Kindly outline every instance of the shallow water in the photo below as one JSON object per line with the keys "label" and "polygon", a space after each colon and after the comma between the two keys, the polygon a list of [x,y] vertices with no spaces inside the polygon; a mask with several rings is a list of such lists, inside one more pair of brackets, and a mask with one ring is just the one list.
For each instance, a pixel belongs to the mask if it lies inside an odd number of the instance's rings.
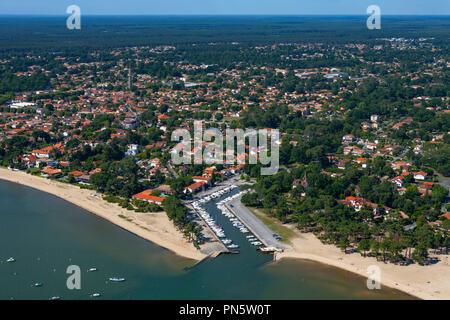
{"label": "shallow water", "polygon": [[[195,262],[181,257],[136,236],[70,203],[48,194],[10,182],[0,181],[0,299],[47,299],[56,296],[66,299],[91,299],[90,295],[95,292],[101,293],[100,299],[412,299],[409,295],[390,288],[372,291],[368,290],[364,278],[336,268],[305,260],[289,259],[273,263],[271,256],[258,253],[218,210],[213,202],[204,206],[223,228],[227,236],[240,246],[241,254],[224,255],[212,260],[206,260],[191,268]],[[68,265],[78,265],[81,269],[81,290],[69,290],[66,286]],[[127,278],[125,282],[113,283],[106,279],[115,276]],[[4,262],[11,256],[17,258],[15,263]],[[91,267],[99,268],[97,272],[86,272]],[[33,287],[35,282],[41,282],[43,287]]]}

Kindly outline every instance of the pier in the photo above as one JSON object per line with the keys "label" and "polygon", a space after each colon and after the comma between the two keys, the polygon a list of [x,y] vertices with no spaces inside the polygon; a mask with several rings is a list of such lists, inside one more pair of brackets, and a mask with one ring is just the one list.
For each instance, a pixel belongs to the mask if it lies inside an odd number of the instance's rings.
{"label": "pier", "polygon": [[186,206],[195,213],[195,215],[198,219],[204,223],[202,226],[203,228],[203,235],[207,237],[205,238],[210,238],[214,240],[212,241],[207,242],[208,245],[206,247],[202,252],[208,254],[208,255],[212,254],[221,253],[230,253],[230,250],[224,245],[220,239],[211,228],[202,216],[191,204],[187,205]]}
{"label": "pier", "polygon": [[228,202],[224,205],[236,216],[248,230],[254,234],[256,238],[267,247],[273,247],[274,251],[286,249],[288,246],[281,243],[273,237],[273,232],[261,221],[247,208],[241,203],[241,196],[240,196]]}

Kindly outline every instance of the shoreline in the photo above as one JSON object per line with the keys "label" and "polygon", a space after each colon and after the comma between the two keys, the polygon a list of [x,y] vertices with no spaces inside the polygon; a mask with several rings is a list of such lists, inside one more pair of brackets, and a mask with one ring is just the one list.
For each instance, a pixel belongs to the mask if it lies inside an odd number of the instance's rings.
{"label": "shoreline", "polygon": [[366,278],[368,277],[366,270],[371,264],[379,267],[381,271],[381,287],[385,286],[399,290],[418,298],[426,300],[446,300],[450,299],[450,274],[449,255],[439,255],[440,261],[434,265],[422,266],[415,264],[403,266],[378,261],[373,257],[363,257],[358,252],[345,254],[338,248],[332,245],[321,244],[323,243],[311,233],[302,233],[295,229],[296,235],[291,241],[290,245],[293,249],[288,249],[283,252],[274,253],[274,262],[289,258],[309,260],[314,261],[335,267],[357,274]]}
{"label": "shoreline", "polygon": [[[0,168],[0,179],[25,186],[54,195],[106,220],[121,228],[172,252],[182,257],[198,261],[202,260],[208,256],[202,253],[184,239],[182,234],[173,224],[164,212],[150,213],[137,213],[120,207],[116,204],[109,203],[98,196],[95,197],[91,195],[97,193],[95,190],[82,189],[76,186],[28,174],[22,171],[14,171],[4,168]],[[119,215],[126,217],[125,219],[120,217]]]}
{"label": "shoreline", "polygon": [[[434,265],[422,266],[415,264],[407,266],[401,266],[378,261],[373,257],[364,257],[357,253],[344,254],[341,250],[334,246],[324,244],[311,233],[302,233],[292,225],[282,225],[294,231],[295,235],[290,241],[291,248],[274,254],[274,262],[289,258],[315,261],[351,272],[367,278],[366,270],[369,265],[377,265],[381,271],[381,285],[396,289],[421,299],[431,300],[438,299],[450,299],[450,267],[449,255],[438,255],[440,261]],[[202,253],[184,239],[182,233],[177,230],[164,212],[142,214],[122,208],[115,204],[109,203],[99,197],[91,196],[97,191],[80,188],[76,186],[28,174],[22,171],[14,171],[0,167],[0,179],[25,186],[54,195],[104,219],[123,229],[170,251],[182,257],[194,260],[198,263],[209,256]],[[122,218],[118,215],[123,215],[132,220]]]}

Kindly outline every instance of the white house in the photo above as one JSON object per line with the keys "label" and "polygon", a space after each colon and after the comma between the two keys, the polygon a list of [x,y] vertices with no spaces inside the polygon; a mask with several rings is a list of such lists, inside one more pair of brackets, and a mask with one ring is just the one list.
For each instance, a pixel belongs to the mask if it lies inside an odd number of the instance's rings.
{"label": "white house", "polygon": [[126,152],[126,155],[131,156],[136,156],[138,153],[138,145],[136,144],[131,144],[127,146],[128,148]]}
{"label": "white house", "polygon": [[401,176],[397,176],[399,177],[396,177],[392,179],[391,180],[392,183],[396,184],[399,188],[403,187],[404,183],[404,178]]}
{"label": "white house", "polygon": [[32,108],[37,108],[37,105],[34,103],[29,102],[13,101],[10,106],[10,108],[15,109]]}
{"label": "white house", "polygon": [[425,172],[421,171],[417,172],[415,172],[414,175],[414,179],[419,180],[425,180],[425,179],[427,175]]}

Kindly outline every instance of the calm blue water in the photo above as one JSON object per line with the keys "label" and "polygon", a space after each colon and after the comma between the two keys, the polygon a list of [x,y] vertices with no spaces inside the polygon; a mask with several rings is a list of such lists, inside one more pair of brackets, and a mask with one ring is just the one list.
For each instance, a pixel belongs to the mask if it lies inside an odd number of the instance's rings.
{"label": "calm blue water", "polygon": [[[53,296],[59,296],[63,299],[91,299],[90,295],[95,292],[102,293],[101,299],[407,299],[412,297],[388,288],[374,292],[366,289],[365,279],[345,271],[313,262],[298,260],[288,260],[272,263],[272,256],[259,254],[215,207],[215,203],[209,203],[205,207],[223,227],[228,237],[241,246],[241,254],[223,255],[215,259],[205,261],[193,267],[194,261],[182,258],[166,250],[136,236],[90,213],[54,196],[29,188],[0,180],[0,299],[48,299]],[[81,290],[68,290],[66,286],[66,268],[70,265],[78,265],[82,269]],[[113,276],[125,277],[127,281],[120,283],[112,283],[106,280]],[[10,256],[16,257],[16,263],[5,263]],[[86,272],[90,267],[98,267],[98,272]],[[41,282],[43,287],[33,287],[35,282]]]}

